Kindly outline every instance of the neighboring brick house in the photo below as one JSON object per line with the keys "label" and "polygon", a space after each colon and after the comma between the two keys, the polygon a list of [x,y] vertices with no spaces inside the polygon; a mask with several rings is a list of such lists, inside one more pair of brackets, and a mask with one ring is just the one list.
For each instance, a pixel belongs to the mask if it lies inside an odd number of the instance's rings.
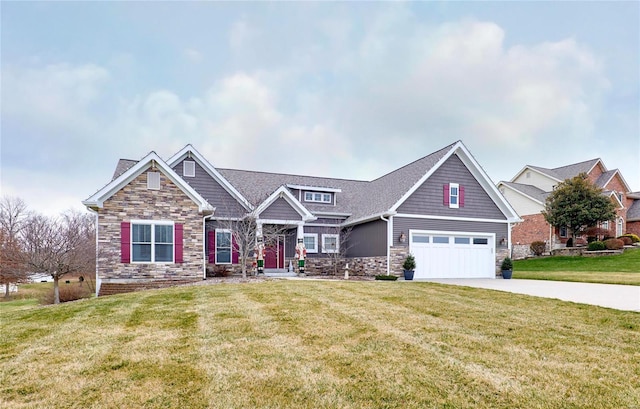
{"label": "neighboring brick house", "polygon": [[97,294],[125,291],[171,283],[206,279],[211,270],[223,268],[237,273],[240,269],[236,244],[229,224],[249,214],[257,220],[258,231],[267,231],[266,226],[279,226],[281,230],[270,239],[264,262],[266,272],[284,272],[295,259],[296,242],[303,242],[307,255],[307,273],[318,274],[327,271],[330,259],[342,246],[352,274],[400,274],[402,261],[410,251],[417,259],[415,278],[457,277],[496,277],[496,263],[509,253],[511,224],[521,221],[516,213],[463,144],[459,141],[372,181],[364,181],[216,168],[191,146],[187,146],[165,161],[152,152],[139,161],[119,160],[112,181],[82,203],[97,214],[97,237],[99,253],[97,268]]}
{"label": "neighboring brick house", "polygon": [[528,165],[518,172],[509,182],[501,181],[497,186],[524,221],[513,226],[512,230],[513,252],[516,259],[530,254],[529,245],[535,241],[543,241],[547,243],[549,249],[564,246],[572,233],[565,228],[552,228],[545,220],[542,214],[547,196],[559,183],[583,173],[588,174],[588,180],[603,190],[604,194],[608,195],[616,206],[616,219],[597,226],[608,233],[604,234],[613,237],[622,235],[627,232],[637,234],[640,230],[640,194],[632,192],[618,169],[608,170],[601,159],[594,159],[551,169]]}

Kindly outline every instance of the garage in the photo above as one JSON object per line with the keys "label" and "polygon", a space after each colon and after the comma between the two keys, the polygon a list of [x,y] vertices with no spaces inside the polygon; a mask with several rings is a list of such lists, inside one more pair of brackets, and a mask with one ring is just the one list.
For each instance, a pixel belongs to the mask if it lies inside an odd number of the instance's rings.
{"label": "garage", "polygon": [[432,231],[410,230],[410,251],[416,259],[415,279],[446,278],[495,278],[495,233],[475,233]]}

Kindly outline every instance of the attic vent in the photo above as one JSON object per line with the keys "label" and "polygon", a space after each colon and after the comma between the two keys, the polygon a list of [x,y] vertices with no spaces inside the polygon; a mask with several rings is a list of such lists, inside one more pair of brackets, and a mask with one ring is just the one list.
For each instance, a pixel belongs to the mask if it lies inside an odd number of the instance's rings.
{"label": "attic vent", "polygon": [[150,189],[155,190],[159,190],[160,188],[160,173],[158,172],[147,172],[147,188]]}
{"label": "attic vent", "polygon": [[195,177],[195,162],[193,161],[189,161],[185,160],[183,163],[183,176],[186,177]]}
{"label": "attic vent", "polygon": [[526,178],[530,178],[531,177],[531,173],[530,172],[526,172]]}

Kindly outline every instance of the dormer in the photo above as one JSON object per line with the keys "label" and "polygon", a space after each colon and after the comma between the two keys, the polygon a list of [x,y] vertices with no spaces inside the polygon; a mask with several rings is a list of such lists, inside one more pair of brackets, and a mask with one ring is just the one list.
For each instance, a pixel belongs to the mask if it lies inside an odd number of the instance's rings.
{"label": "dormer", "polygon": [[289,184],[286,187],[290,189],[298,196],[299,201],[305,204],[314,204],[331,205],[335,206],[336,202],[336,194],[342,192],[341,189],[325,187],[309,186]]}

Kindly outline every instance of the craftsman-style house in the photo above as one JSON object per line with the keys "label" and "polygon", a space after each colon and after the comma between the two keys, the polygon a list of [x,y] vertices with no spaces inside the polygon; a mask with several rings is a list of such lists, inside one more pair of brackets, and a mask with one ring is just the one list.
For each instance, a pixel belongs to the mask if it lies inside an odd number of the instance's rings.
{"label": "craftsman-style house", "polygon": [[[401,263],[409,252],[417,259],[415,278],[462,277],[496,277],[496,263],[509,253],[511,225],[521,220],[462,142],[458,141],[446,147],[371,181],[352,180],[216,168],[190,144],[165,161],[153,151],[138,161],[120,160],[112,180],[82,203],[96,213],[99,254],[97,265],[98,294],[131,290],[143,284],[149,286],[204,279],[219,267],[238,273],[240,265],[229,223],[249,215],[255,218],[259,231],[277,231],[274,237],[270,237],[264,259],[265,272],[284,271],[295,262],[295,243],[303,242],[306,252],[306,273],[321,274],[327,271],[330,257],[341,251],[353,274],[401,274]],[[266,226],[277,226],[278,230],[268,230]]]}

